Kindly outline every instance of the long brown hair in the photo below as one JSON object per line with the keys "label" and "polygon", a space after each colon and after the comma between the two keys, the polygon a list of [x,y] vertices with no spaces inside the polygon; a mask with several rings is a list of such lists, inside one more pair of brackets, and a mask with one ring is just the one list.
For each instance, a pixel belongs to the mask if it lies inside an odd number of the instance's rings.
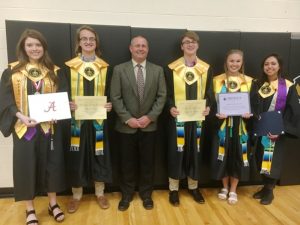
{"label": "long brown hair", "polygon": [[19,62],[12,70],[12,73],[19,71],[23,67],[30,62],[28,55],[26,54],[25,47],[25,42],[28,37],[38,40],[41,44],[43,48],[44,52],[43,56],[39,59],[39,64],[43,65],[44,66],[49,70],[48,74],[47,74],[54,83],[57,83],[57,78],[54,72],[54,68],[55,66],[49,55],[48,50],[48,46],[45,38],[39,31],[32,29],[26,29],[21,35],[17,45],[16,48],[16,55]]}
{"label": "long brown hair", "polygon": [[82,25],[84,26],[79,27],[76,32],[76,38],[75,49],[75,53],[76,55],[80,55],[82,52],[82,50],[80,44],[80,32],[83,30],[87,30],[91,32],[95,35],[96,41],[96,46],[95,53],[99,58],[101,55],[101,53],[99,48],[100,44],[99,37],[96,31],[91,27],[87,25]]}

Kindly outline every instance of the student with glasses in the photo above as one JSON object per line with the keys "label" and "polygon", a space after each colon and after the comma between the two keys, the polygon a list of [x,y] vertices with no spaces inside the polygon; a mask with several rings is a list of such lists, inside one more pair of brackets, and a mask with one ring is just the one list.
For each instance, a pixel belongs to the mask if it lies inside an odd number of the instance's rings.
{"label": "student with glasses", "polygon": [[[73,195],[68,204],[67,209],[69,213],[73,213],[77,211],[79,207],[83,192],[83,187],[87,187],[93,184],[95,188],[96,201],[103,210],[109,208],[109,201],[104,195],[105,182],[111,182],[112,176],[106,120],[76,120],[74,112],[78,109],[74,100],[76,96],[108,96],[107,77],[108,64],[100,58],[99,43],[99,39],[95,30],[89,26],[82,26],[77,30],[76,37],[76,44],[75,49],[76,57],[66,62],[70,88],[70,106],[72,111],[71,128],[71,140],[70,147],[67,151],[67,173],[72,190]],[[108,101],[104,106],[109,113],[112,108],[112,104]]]}
{"label": "student with glasses", "polygon": [[204,199],[198,188],[198,182],[200,178],[200,149],[201,129],[205,122],[200,121],[180,122],[176,119],[181,112],[177,109],[177,102],[181,100],[201,100],[206,99],[206,107],[203,112],[199,112],[204,116],[208,116],[213,98],[212,87],[212,77],[210,65],[198,58],[197,53],[199,46],[199,37],[195,32],[189,31],[181,37],[181,49],[183,52],[183,56],[168,65],[166,76],[168,94],[167,103],[167,109],[169,113],[168,123],[168,165],[169,187],[170,191],[169,196],[169,202],[175,206],[179,205],[179,180],[187,178],[189,192],[197,203],[204,203]]}

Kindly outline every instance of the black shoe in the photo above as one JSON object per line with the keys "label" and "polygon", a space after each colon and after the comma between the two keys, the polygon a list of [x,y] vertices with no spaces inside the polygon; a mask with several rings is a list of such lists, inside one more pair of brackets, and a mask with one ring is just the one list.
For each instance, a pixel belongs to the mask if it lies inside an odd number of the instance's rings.
{"label": "black shoe", "polygon": [[265,195],[264,195],[260,201],[260,203],[264,205],[268,205],[271,204],[274,198],[273,191],[273,189],[266,189]]}
{"label": "black shoe", "polygon": [[201,204],[205,203],[205,201],[203,197],[198,188],[194,189],[190,189],[188,190],[189,192],[193,197],[196,202]]}
{"label": "black shoe", "polygon": [[120,201],[118,206],[118,210],[122,211],[126,211],[129,207],[130,203],[132,199],[132,198],[128,196],[124,196]]}
{"label": "black shoe", "polygon": [[144,198],[143,201],[143,207],[148,210],[149,210],[153,209],[154,205],[153,200],[152,201],[151,197],[146,197],[148,198]]}
{"label": "black shoe", "polygon": [[253,198],[256,199],[262,199],[266,193],[266,189],[264,186],[261,190],[253,194]]}
{"label": "black shoe", "polygon": [[174,206],[178,206],[180,204],[178,191],[170,191],[169,194],[169,202]]}

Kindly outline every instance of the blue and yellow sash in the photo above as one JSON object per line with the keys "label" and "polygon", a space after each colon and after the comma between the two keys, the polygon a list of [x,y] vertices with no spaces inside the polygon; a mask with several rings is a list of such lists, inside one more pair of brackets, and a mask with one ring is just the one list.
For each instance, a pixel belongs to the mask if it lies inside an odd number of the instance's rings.
{"label": "blue and yellow sash", "polygon": [[[173,70],[174,92],[175,106],[178,101],[186,100],[186,84],[191,85],[197,81],[197,99],[203,99],[205,94],[209,65],[203,61],[197,58],[197,63],[192,67],[186,67],[183,56],[175,61],[168,65],[171,70]],[[184,132],[184,122],[179,122],[178,123],[176,119],[177,137],[177,148],[179,152],[183,151],[185,143],[184,136],[185,136]],[[197,148],[200,152],[200,143],[201,125],[201,121],[197,121]]]}
{"label": "blue and yellow sash", "polygon": [[[235,77],[229,77],[228,78],[226,74],[222,74],[217,76],[213,79],[214,91],[216,94],[230,92],[235,92],[239,91],[244,92],[249,92],[251,87],[252,78],[243,74]],[[223,161],[225,154],[225,148],[226,138],[228,138],[226,134],[227,129],[229,129],[229,137],[232,138],[233,121],[233,117],[227,117],[222,124],[218,132],[219,139],[218,160]],[[239,138],[242,151],[242,155],[244,166],[249,166],[247,154],[247,146],[248,136],[245,123],[242,118],[240,118],[239,129]]]}
{"label": "blue and yellow sash", "polygon": [[[86,79],[90,81],[94,80],[94,96],[104,96],[107,70],[108,64],[97,56],[95,62],[84,62],[79,56],[65,63],[70,68],[71,72],[71,97],[73,102],[76,95],[77,96],[84,96],[83,80]],[[71,144],[70,151],[79,151],[80,141],[80,128],[83,121],[75,120],[75,114],[76,113],[72,112],[71,127]],[[103,120],[94,120],[93,125],[96,131],[95,134],[96,139],[95,148],[95,155],[103,155],[104,144],[103,143],[104,138],[103,127]]]}

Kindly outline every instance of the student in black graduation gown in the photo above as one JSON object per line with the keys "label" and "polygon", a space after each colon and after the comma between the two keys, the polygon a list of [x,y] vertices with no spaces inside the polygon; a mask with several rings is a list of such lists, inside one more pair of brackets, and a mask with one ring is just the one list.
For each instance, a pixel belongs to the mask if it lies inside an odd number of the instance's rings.
{"label": "student in black graduation gown", "polygon": [[294,79],[294,84],[289,90],[287,98],[286,107],[284,114],[285,132],[294,136],[300,138],[300,76],[299,76],[295,78]]}
{"label": "student in black graduation gown", "polygon": [[[95,187],[95,193],[97,202],[102,209],[110,208],[108,200],[104,195],[105,182],[111,182],[112,176],[106,120],[75,120],[75,116],[74,111],[78,108],[74,101],[76,96],[108,96],[107,76],[108,64],[100,58],[99,43],[99,38],[95,30],[89,26],[83,26],[77,29],[75,51],[78,56],[66,62],[67,68],[66,72],[68,77],[70,88],[70,106],[72,111],[71,130],[71,144],[66,154],[67,158],[67,174],[72,190],[73,196],[69,202],[67,208],[69,213],[77,212],[83,192],[83,188],[93,184]],[[108,112],[112,110],[112,104],[108,101],[104,106]]]}
{"label": "student in black graduation gown", "polygon": [[205,201],[198,188],[198,182],[200,178],[200,139],[202,139],[201,132],[202,126],[205,121],[178,122],[177,117],[180,113],[176,106],[178,100],[201,100],[206,99],[207,106],[202,113],[203,117],[209,114],[211,102],[213,98],[212,85],[212,75],[210,67],[207,63],[201,60],[197,56],[197,51],[199,47],[199,36],[194,32],[188,31],[181,37],[181,49],[183,52],[183,56],[168,65],[168,69],[166,75],[168,97],[166,106],[169,113],[168,124],[168,157],[169,195],[169,202],[176,206],[180,204],[178,191],[179,189],[179,180],[187,178],[189,192],[197,203],[204,203]]}
{"label": "student in black graduation gown", "polygon": [[[251,101],[256,105],[254,108],[255,114],[258,115],[261,113],[274,110],[284,112],[286,107],[287,97],[288,91],[292,84],[292,82],[282,78],[282,69],[283,65],[281,57],[277,54],[273,53],[265,57],[262,62],[262,75],[256,84],[255,88],[256,90],[256,94]],[[256,199],[260,199],[260,203],[264,205],[271,204],[274,197],[273,190],[277,181],[280,177],[284,147],[284,135],[275,135],[270,133],[257,139],[257,147],[255,155],[258,167],[263,179],[263,188],[252,196]]]}
{"label": "student in black graduation gown", "polygon": [[[217,112],[214,127],[214,132],[212,140],[212,156],[211,161],[212,178],[218,180],[222,180],[223,187],[218,194],[218,199],[227,200],[229,204],[236,204],[238,201],[237,193],[236,189],[240,180],[249,180],[249,157],[251,149],[249,130],[249,120],[252,115],[251,112],[238,116],[229,116]],[[241,50],[233,49],[228,52],[225,58],[224,65],[225,73],[219,75],[214,77],[213,82],[214,93],[216,94],[231,92],[250,92],[252,84],[252,78],[244,74],[244,62],[243,53]]]}
{"label": "student in black graduation gown", "polygon": [[27,95],[50,93],[61,91],[65,91],[67,86],[62,75],[49,57],[46,40],[42,34],[35,30],[27,29],[22,34],[17,45],[17,57],[18,61],[10,64],[8,69],[5,70],[1,78],[0,97],[0,127],[1,131],[5,137],[13,134],[13,173],[15,201],[24,201],[26,206],[26,223],[33,225],[38,224],[33,200],[38,193],[48,193],[49,201],[48,211],[50,215],[54,216],[56,221],[60,222],[64,220],[64,215],[57,204],[56,193],[65,190],[65,185],[63,147],[61,123],[47,122],[38,123],[29,116]]}

